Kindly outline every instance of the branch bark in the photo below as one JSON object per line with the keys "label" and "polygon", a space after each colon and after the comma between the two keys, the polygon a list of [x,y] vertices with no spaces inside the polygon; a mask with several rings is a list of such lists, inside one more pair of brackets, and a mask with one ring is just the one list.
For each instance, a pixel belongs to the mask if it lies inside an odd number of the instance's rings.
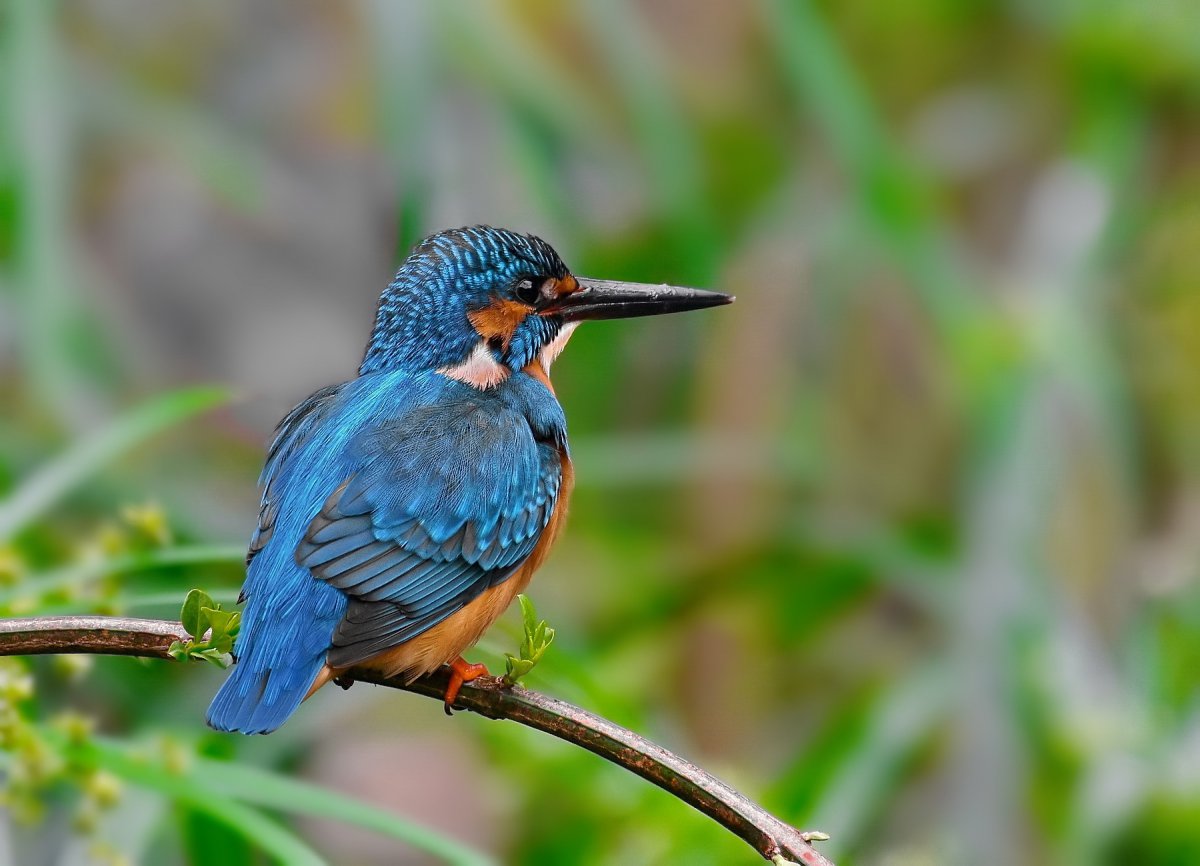
{"label": "branch bark", "polygon": [[[508,719],[582,747],[670,792],[744,840],[766,860],[789,860],[808,866],[834,866],[808,842],[815,834],[804,834],[778,819],[706,771],[637,734],[570,704],[522,687],[504,688],[498,678],[486,677],[463,686],[455,706],[492,719]],[[180,623],[157,620],[93,616],[65,616],[0,620],[0,656],[86,653],[169,659],[168,648],[175,641],[189,639]],[[353,679],[442,700],[448,682],[444,670],[409,684],[368,670],[351,670]]]}

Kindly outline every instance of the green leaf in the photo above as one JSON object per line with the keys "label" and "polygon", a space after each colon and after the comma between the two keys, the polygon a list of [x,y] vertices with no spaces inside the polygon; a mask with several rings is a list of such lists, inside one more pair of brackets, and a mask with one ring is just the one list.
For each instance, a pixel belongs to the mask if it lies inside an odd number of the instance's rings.
{"label": "green leaf", "polygon": [[229,651],[213,648],[205,652],[205,659],[224,671],[229,667]]}
{"label": "green leaf", "polygon": [[536,628],[537,614],[534,604],[527,595],[519,594],[518,599],[521,608],[524,631],[528,635]]}
{"label": "green leaf", "polygon": [[208,648],[201,650],[193,651],[192,656],[198,659],[210,662],[219,668],[223,670],[227,668],[226,653],[217,648]]}
{"label": "green leaf", "polygon": [[77,485],[124,453],[157,433],[220,404],[228,400],[228,393],[223,389],[204,387],[174,392],[142,404],[117,419],[104,429],[81,440],[33,474],[5,501],[0,504],[0,541],[5,541],[41,516]]}
{"label": "green leaf", "polygon": [[503,679],[506,684],[514,685],[537,664],[547,647],[554,641],[554,629],[550,628],[545,620],[539,620],[533,603],[526,595],[519,595],[518,599],[521,607],[524,635],[519,648],[519,656],[514,656],[505,652],[506,664],[506,672]]}
{"label": "green leaf", "polygon": [[196,640],[201,640],[208,628],[208,618],[204,611],[213,608],[214,603],[207,593],[198,589],[192,589],[188,593],[183,604],[180,616],[181,622],[185,630]]}
{"label": "green leaf", "polygon": [[233,640],[231,636],[226,633],[222,633],[210,641],[212,647],[222,654],[231,653],[233,648]]}
{"label": "green leaf", "polygon": [[209,626],[212,630],[214,638],[219,635],[228,635],[229,625],[234,616],[234,613],[221,610],[219,606],[213,604],[210,596],[209,599],[209,605],[202,607],[201,612],[203,616],[207,618]]}
{"label": "green leaf", "polygon": [[506,673],[504,677],[505,682],[510,685],[515,685],[520,679],[531,671],[536,663],[528,659],[519,659],[511,655],[506,655]]}

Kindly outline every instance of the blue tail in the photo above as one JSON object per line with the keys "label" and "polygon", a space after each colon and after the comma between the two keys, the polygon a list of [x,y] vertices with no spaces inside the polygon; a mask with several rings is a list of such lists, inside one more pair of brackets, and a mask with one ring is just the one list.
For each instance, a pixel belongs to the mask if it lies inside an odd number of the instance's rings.
{"label": "blue tail", "polygon": [[[283,724],[304,700],[325,662],[333,631],[345,608],[345,597],[335,588],[318,582],[294,565],[289,569],[275,569],[276,582],[260,593],[256,591],[247,599],[242,625],[235,648],[238,659],[230,675],[214,697],[207,714],[207,723],[215,730],[248,734],[267,734]],[[291,578],[301,578],[301,591],[294,591],[287,581]],[[290,596],[290,605],[278,600],[277,595],[281,589]],[[253,576],[260,562],[256,558],[251,569]]]}
{"label": "blue tail", "polygon": [[270,733],[284,723],[302,702],[324,663],[324,653],[318,656],[301,659],[290,659],[288,666],[266,667],[251,665],[248,658],[241,660],[220,688],[209,707],[206,719],[209,726],[219,731],[258,734]]}
{"label": "blue tail", "polygon": [[242,597],[246,601],[234,650],[238,661],[208,708],[207,723],[217,731],[266,734],[281,726],[304,700],[325,662],[335,629],[345,613],[348,598],[332,584],[316,578],[296,561],[295,550],[330,493],[352,473],[343,456],[344,443],[357,429],[326,416],[342,385],[316,392],[294,409],[280,424],[260,481],[264,489],[260,521],[252,539]]}

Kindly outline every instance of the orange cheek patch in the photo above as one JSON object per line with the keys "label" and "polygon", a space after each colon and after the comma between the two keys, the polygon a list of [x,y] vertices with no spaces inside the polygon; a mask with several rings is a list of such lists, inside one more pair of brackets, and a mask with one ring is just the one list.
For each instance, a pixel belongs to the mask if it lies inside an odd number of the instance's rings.
{"label": "orange cheek patch", "polygon": [[497,300],[482,308],[468,312],[468,318],[474,328],[485,341],[500,340],[506,350],[517,328],[531,310],[526,305],[510,300]]}

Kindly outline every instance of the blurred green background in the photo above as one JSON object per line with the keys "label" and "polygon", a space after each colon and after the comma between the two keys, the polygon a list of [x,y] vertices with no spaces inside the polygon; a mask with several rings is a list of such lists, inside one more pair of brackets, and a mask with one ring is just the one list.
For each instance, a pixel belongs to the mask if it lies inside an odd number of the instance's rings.
{"label": "blurred green background", "polygon": [[[254,482],[272,424],[309,391],[354,374],[378,293],[413,240],[439,228],[483,222],[542,234],[579,274],[714,287],[739,295],[735,306],[695,316],[584,327],[554,370],[572,433],[579,482],[568,532],[531,591],[560,637],[527,683],[602,713],[696,760],[792,823],[833,835],[821,848],[841,865],[1200,863],[1200,110],[1200,7],[1188,0],[910,0],[906,3],[646,0],[282,3],[5,0],[0,22],[0,614],[106,611],[172,618],[189,586],[232,602],[258,504]],[[222,674],[211,666],[68,658],[0,663],[0,770],[5,777],[0,863],[198,863],[752,863],[753,851],[676,800],[588,754],[508,724],[443,714],[435,702],[366,686],[322,692],[274,736],[247,740],[206,733],[202,713]],[[512,612],[472,657],[494,665],[519,640]]]}

